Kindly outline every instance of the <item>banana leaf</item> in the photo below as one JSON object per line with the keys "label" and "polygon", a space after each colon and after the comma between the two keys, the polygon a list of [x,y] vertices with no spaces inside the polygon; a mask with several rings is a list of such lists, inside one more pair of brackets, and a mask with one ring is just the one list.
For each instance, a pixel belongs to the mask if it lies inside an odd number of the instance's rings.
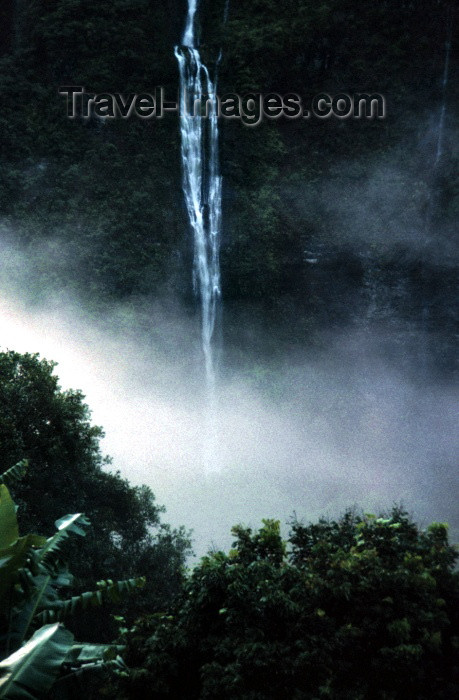
{"label": "banana leaf", "polygon": [[63,663],[72,648],[73,640],[73,634],[58,624],[43,626],[32,636],[30,640],[7,658],[0,662],[0,673],[4,675],[0,679],[0,697],[9,700],[39,700],[44,698],[59,675]]}
{"label": "banana leaf", "polygon": [[28,467],[28,460],[22,460],[1,474],[0,477],[0,484],[4,484],[9,485],[19,482],[23,477]]}

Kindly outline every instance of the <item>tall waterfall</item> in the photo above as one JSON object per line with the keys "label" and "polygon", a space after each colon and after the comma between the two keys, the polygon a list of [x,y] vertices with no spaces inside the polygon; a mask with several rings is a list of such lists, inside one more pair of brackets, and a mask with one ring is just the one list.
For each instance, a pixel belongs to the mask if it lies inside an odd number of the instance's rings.
{"label": "tall waterfall", "polygon": [[429,169],[429,175],[428,179],[429,191],[427,197],[427,204],[424,222],[424,229],[428,240],[432,233],[432,225],[438,203],[438,197],[436,189],[436,181],[443,154],[447,96],[452,38],[452,5],[447,8],[446,21],[446,34],[444,48],[444,58],[442,74],[440,86],[441,102],[434,135],[436,140],[433,161],[432,165]]}
{"label": "tall waterfall", "polygon": [[[202,63],[195,36],[195,23],[198,0],[188,0],[188,12],[181,47],[175,47],[175,55],[178,61],[180,76],[180,106],[181,150],[183,173],[183,191],[194,242],[193,285],[201,305],[201,333],[207,383],[210,388],[215,382],[214,356],[212,342],[215,327],[218,303],[221,295],[219,257],[221,218],[221,197],[222,181],[219,168],[218,149],[218,120],[216,106],[215,84],[211,79],[207,67]],[[203,95],[209,96],[207,119],[203,118],[199,106],[195,117],[195,107]]]}
{"label": "tall waterfall", "polygon": [[[216,103],[216,79],[212,81],[209,71],[202,61],[197,46],[195,27],[197,0],[188,0],[188,12],[181,46],[175,48],[175,55],[178,61],[180,77],[180,112],[181,150],[183,177],[183,191],[194,243],[193,288],[200,302],[201,320],[201,339],[205,365],[206,391],[206,401],[204,435],[204,463],[207,471],[214,471],[217,467],[217,442],[215,381],[216,383],[213,340],[219,301],[221,296],[219,254],[220,243],[222,179],[220,174],[218,151],[219,136]],[[208,99],[206,106],[206,118],[202,117],[201,98]]]}
{"label": "tall waterfall", "polygon": [[452,25],[451,8],[449,8],[447,20],[447,33],[445,45],[445,56],[442,82],[441,86],[442,98],[438,127],[436,153],[434,164],[434,168],[436,168],[440,160],[443,153],[444,124],[446,111],[446,102],[449,73],[450,55],[451,51]]}

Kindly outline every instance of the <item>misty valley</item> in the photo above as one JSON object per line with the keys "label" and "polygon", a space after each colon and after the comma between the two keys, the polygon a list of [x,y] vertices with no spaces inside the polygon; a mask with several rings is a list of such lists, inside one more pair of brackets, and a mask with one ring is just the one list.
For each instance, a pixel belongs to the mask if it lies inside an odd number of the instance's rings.
{"label": "misty valley", "polygon": [[459,638],[457,374],[459,164],[457,10],[450,0],[368,3],[351,0],[163,0],[7,0],[0,6],[0,675],[0,699],[13,700],[291,700],[459,700]]}

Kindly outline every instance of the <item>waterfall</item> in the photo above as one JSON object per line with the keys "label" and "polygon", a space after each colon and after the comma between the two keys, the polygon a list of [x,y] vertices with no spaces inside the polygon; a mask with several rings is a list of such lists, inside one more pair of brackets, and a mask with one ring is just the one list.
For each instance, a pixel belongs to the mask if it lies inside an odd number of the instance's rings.
{"label": "waterfall", "polygon": [[432,225],[437,205],[436,183],[440,162],[443,155],[445,123],[447,99],[447,89],[448,85],[452,37],[452,5],[447,9],[446,24],[446,32],[444,62],[440,87],[441,93],[441,101],[436,132],[436,138],[435,153],[432,165],[429,170],[428,186],[429,190],[427,197],[425,218],[424,219],[424,231],[428,240],[432,231]]}
{"label": "waterfall", "polygon": [[194,28],[195,18],[197,7],[197,0],[188,0],[188,11],[185,30],[182,41],[182,45],[188,47],[194,47],[195,38],[194,37]]}
{"label": "waterfall", "polygon": [[451,46],[452,23],[450,15],[448,18],[447,31],[447,38],[445,44],[445,55],[443,75],[441,87],[442,95],[442,101],[438,126],[438,131],[436,151],[434,166],[435,169],[439,162],[443,152],[443,147],[444,125],[446,110],[446,94],[448,83]]}
{"label": "waterfall", "polygon": [[[211,443],[216,441],[213,416],[215,404],[215,362],[212,342],[215,328],[219,300],[221,295],[220,280],[219,251],[220,244],[222,179],[220,173],[218,151],[219,136],[216,103],[216,81],[212,81],[208,70],[201,59],[195,35],[197,0],[188,0],[188,12],[181,47],[175,47],[175,55],[178,62],[180,78],[180,113],[181,151],[183,178],[182,184],[185,202],[193,238],[194,253],[193,270],[193,288],[200,302],[201,320],[201,338],[205,367],[207,402],[207,443],[205,448],[207,464],[213,461],[212,454],[215,447]],[[205,95],[208,100],[206,104],[206,119],[201,116],[201,98]]]}

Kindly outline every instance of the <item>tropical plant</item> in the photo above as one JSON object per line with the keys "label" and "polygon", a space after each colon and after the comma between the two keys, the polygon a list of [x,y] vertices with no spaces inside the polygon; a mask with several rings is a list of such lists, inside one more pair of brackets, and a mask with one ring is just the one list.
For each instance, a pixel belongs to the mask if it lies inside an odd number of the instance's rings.
{"label": "tropical plant", "polygon": [[394,509],[387,518],[349,512],[338,521],[323,520],[307,526],[294,522],[288,544],[283,542],[278,521],[265,521],[259,533],[242,526],[233,529],[236,540],[230,553],[214,552],[197,564],[185,585],[181,600],[169,611],[140,619],[131,630],[123,630],[122,640],[128,645],[124,658],[132,670],[115,690],[116,700],[130,698],[198,700],[209,698],[248,700],[317,700],[322,697],[331,700],[450,700],[457,698],[459,630],[459,575],[454,572],[455,550],[448,542],[446,525],[434,524],[422,532],[401,509]]}
{"label": "tropical plant", "polygon": [[[0,483],[0,673],[0,697],[15,700],[45,697],[53,684],[61,677],[68,677],[78,670],[95,670],[109,663],[123,665],[118,653],[119,648],[98,644],[74,644],[74,635],[59,624],[68,615],[91,606],[98,606],[107,601],[119,601],[124,593],[144,586],[146,580],[142,577],[120,581],[104,580],[97,583],[97,590],[85,592],[66,599],[61,598],[62,590],[72,585],[73,577],[61,556],[62,544],[72,535],[84,536],[89,522],[83,514],[79,513],[65,516],[56,522],[57,533],[48,538],[33,534],[20,536],[15,505],[5,483]],[[22,462],[3,474],[2,482],[18,480],[25,471],[26,463]],[[32,631],[34,636],[27,639]]]}
{"label": "tropical plant", "polygon": [[[65,543],[65,555],[72,564],[72,571],[81,590],[90,588],[94,581],[105,578],[107,569],[114,580],[135,577],[139,571],[147,576],[148,584],[133,600],[124,601],[119,612],[129,618],[136,617],[140,610],[162,609],[179,589],[184,565],[190,546],[188,535],[184,530],[171,528],[160,520],[164,509],[156,503],[154,495],[147,486],[133,486],[117,473],[110,471],[109,460],[102,455],[99,442],[103,430],[91,423],[89,410],[80,391],[61,389],[54,370],[55,363],[30,354],[11,352],[0,352],[0,470],[2,477],[21,513],[21,524],[24,532],[37,532],[49,536],[54,532],[54,521],[64,513],[73,513],[76,496],[79,510],[85,513],[93,526],[85,538],[73,537]],[[84,611],[68,625],[78,638],[91,638],[99,642],[109,642],[117,632],[107,606],[96,618]],[[26,479],[19,478],[25,467],[25,461],[4,472],[24,456],[30,460],[30,467]]]}

